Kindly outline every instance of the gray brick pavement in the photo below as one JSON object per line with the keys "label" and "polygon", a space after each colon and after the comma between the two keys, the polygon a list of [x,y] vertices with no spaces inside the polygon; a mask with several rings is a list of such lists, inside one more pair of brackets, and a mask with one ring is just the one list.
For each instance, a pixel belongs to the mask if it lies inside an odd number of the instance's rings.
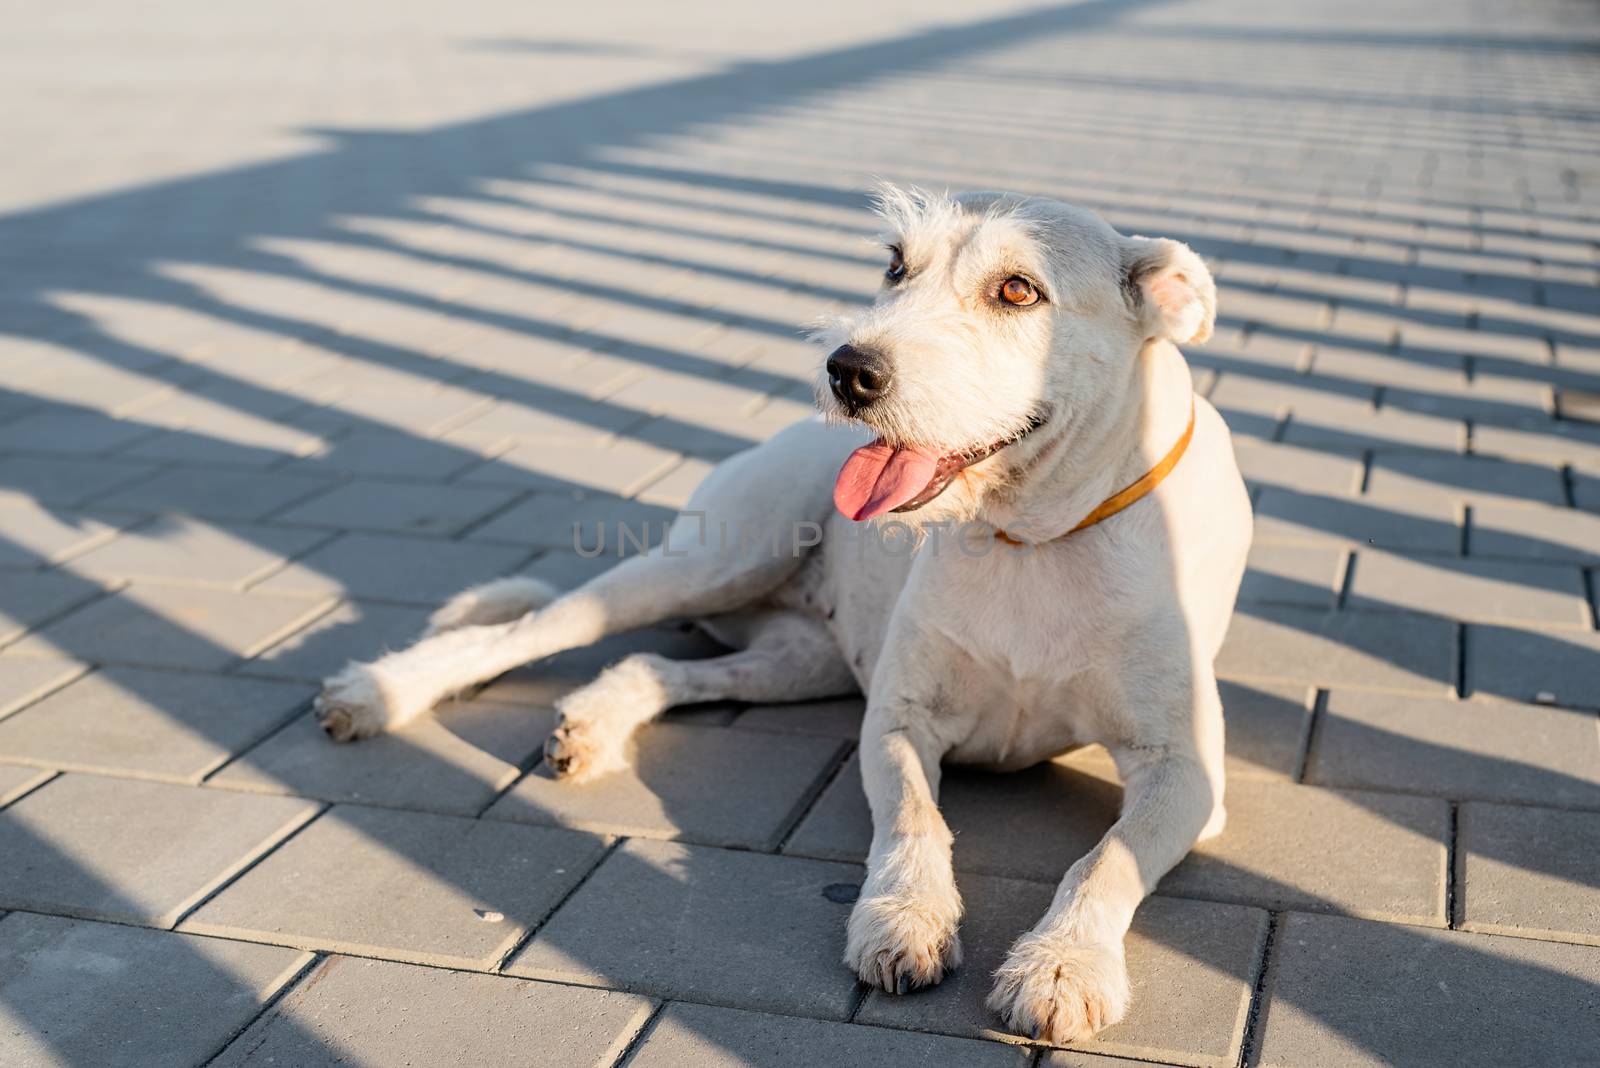
{"label": "gray brick pavement", "polygon": [[[581,880],[605,849],[603,839],[577,832],[343,805],[328,812],[198,910],[181,927],[192,932],[479,970],[491,968]],[[280,799],[258,798],[259,803],[285,803]],[[251,798],[216,791],[217,797]]]}
{"label": "gray brick pavement", "polygon": [[[0,1062],[75,1063],[375,1063],[520,1055],[543,1064],[664,1065],[1577,1063],[1593,1047],[1600,876],[1591,863],[1600,768],[1600,428],[1600,222],[1593,205],[1594,43],[1577,0],[1492,5],[1190,3],[773,7],[734,24],[719,4],[622,5],[602,27],[585,11],[468,0],[442,29],[360,3],[275,8],[271,27],[242,9],[13,16],[0,40],[7,98],[40,102],[0,114],[10,158],[0,189],[0,849]],[[1126,230],[1183,238],[1208,259],[1221,284],[1217,339],[1190,352],[1198,384],[1228,416],[1257,510],[1257,544],[1220,665],[1229,724],[1230,828],[1172,873],[1134,923],[1134,1013],[1083,1050],[1044,1051],[999,1032],[978,1005],[990,966],[1116,814],[1118,779],[1098,748],[1011,776],[950,772],[944,790],[968,912],[968,965],[934,993],[868,998],[836,960],[867,827],[853,756],[861,702],[687,709],[642,737],[639,772],[577,788],[536,771],[552,702],[630,650],[709,656],[709,643],[662,628],[517,672],[397,736],[335,749],[299,711],[322,674],[414,636],[432,605],[463,585],[518,571],[571,587],[615,562],[574,553],[570,524],[665,519],[716,461],[804,416],[816,358],[798,324],[867,298],[881,269],[862,190],[875,174],[936,187],[1012,187],[1074,199]]]}

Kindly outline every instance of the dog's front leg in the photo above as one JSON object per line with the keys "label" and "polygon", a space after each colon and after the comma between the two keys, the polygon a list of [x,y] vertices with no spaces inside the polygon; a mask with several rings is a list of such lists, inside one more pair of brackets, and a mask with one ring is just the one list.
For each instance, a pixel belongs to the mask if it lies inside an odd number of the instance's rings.
{"label": "dog's front leg", "polygon": [[939,763],[944,751],[925,727],[925,707],[899,696],[891,701],[870,703],[862,731],[861,770],[874,826],[866,880],[849,920],[845,963],[866,983],[899,994],[937,983],[960,963],[961,953],[957,930],[962,909],[952,870],[952,835],[938,809]]}
{"label": "dog's front leg", "polygon": [[1122,944],[1136,908],[1164,874],[1187,853],[1210,820],[1221,821],[1220,761],[1209,773],[1199,757],[1190,751],[1113,750],[1126,785],[1121,816],[1092,851],[1077,861],[1066,874],[1046,915],[1015,943],[1000,970],[988,1002],[1016,1031],[1059,1044],[1082,1039],[1122,1018],[1131,1000]]}

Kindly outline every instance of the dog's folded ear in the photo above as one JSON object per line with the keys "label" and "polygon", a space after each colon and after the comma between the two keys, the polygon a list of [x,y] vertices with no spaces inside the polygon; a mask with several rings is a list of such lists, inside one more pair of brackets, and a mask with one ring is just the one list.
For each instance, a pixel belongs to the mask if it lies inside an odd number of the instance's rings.
{"label": "dog's folded ear", "polygon": [[1202,343],[1210,338],[1214,326],[1216,307],[1216,290],[1211,274],[1199,256],[1183,243],[1171,239],[1135,237],[1128,239],[1124,251],[1125,284],[1130,303],[1148,339],[1159,337],[1178,343]]}

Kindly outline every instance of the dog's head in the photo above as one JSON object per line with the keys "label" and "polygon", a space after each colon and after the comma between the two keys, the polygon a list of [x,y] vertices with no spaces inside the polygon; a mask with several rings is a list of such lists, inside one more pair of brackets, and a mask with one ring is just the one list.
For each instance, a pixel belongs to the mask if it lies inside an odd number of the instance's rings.
{"label": "dog's head", "polygon": [[877,196],[888,257],[882,290],[869,310],[824,326],[817,335],[831,351],[817,385],[818,406],[829,416],[860,422],[877,434],[877,441],[854,452],[839,474],[834,500],[843,513],[855,519],[926,508],[955,481],[964,487],[943,509],[947,514],[970,509],[989,487],[1009,483],[1044,448],[1087,414],[1124,404],[1139,353],[1150,341],[1199,342],[1209,338],[1215,315],[1215,286],[1202,260],[1179,241],[1123,236],[1093,214],[1053,200],[989,192],[950,197],[886,187]]}

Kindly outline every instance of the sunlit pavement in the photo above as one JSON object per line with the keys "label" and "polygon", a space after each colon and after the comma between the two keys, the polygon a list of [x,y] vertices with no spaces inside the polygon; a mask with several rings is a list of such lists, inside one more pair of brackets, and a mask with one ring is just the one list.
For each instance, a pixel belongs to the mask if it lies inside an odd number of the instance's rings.
{"label": "sunlit pavement", "polygon": [[[1600,1052],[1600,213],[1600,29],[1592,4],[1159,2],[803,4],[785,12],[708,3],[571,6],[468,2],[404,13],[387,3],[218,5],[186,1],[157,7],[96,3],[11,11],[0,46],[0,912],[0,1065],[68,1064],[995,1065],[1579,1065]],[[660,524],[714,462],[806,415],[814,363],[801,324],[869,298],[883,264],[863,192],[877,176],[943,189],[1013,187],[1097,209],[1123,231],[1182,238],[1209,259],[1221,287],[1218,337],[1189,353],[1198,386],[1228,417],[1258,515],[1250,570],[1220,667],[1230,722],[1229,829],[1170,874],[1138,916],[1128,947],[1136,1001],[1128,1019],[1077,1050],[1056,1052],[1002,1031],[982,1006],[990,971],[1048,903],[1054,881],[1114,818],[1118,784],[1096,752],[1006,777],[951,773],[943,789],[967,911],[965,967],[936,991],[895,998],[861,989],[838,961],[868,831],[853,750],[861,703],[685,709],[641,735],[637,772],[584,787],[552,784],[537,767],[553,699],[629,648],[704,649],[666,628],[509,677],[402,735],[335,747],[306,715],[317,678],[414,637],[431,607],[469,583],[521,570],[570,586],[609,563],[573,552],[572,523]]]}

